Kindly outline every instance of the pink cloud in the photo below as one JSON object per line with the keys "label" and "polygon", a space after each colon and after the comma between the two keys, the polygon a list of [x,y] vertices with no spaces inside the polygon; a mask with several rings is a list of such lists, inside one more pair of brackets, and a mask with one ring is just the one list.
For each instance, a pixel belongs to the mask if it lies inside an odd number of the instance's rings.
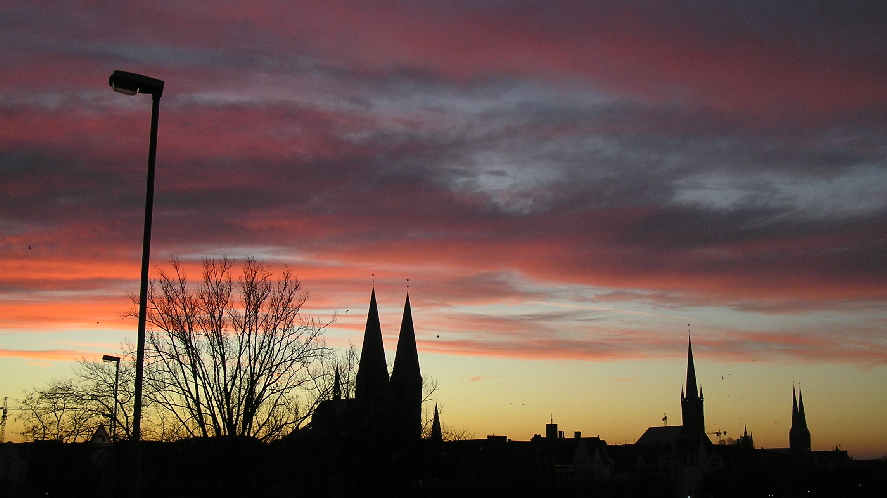
{"label": "pink cloud", "polygon": [[[107,74],[120,63],[168,79],[162,106],[153,261],[162,265],[168,254],[268,253],[274,262],[298,260],[295,270],[313,296],[308,306],[363,312],[374,271],[380,286],[400,297],[407,277],[430,308],[501,305],[520,310],[525,302],[560,298],[539,287],[580,286],[600,302],[627,302],[672,308],[727,307],[730,311],[801,316],[808,311],[863,308],[872,315],[887,295],[883,206],[856,216],[809,221],[781,205],[791,199],[749,202],[737,208],[673,207],[674,183],[734,163],[766,192],[768,175],[842,182],[841,174],[860,164],[882,164],[883,44],[859,41],[872,34],[868,20],[836,17],[833,34],[799,18],[790,31],[755,25],[724,6],[649,2],[634,6],[568,2],[520,5],[385,2],[368,6],[350,2],[232,3],[210,8],[140,2],[99,9],[75,4],[37,15],[9,37],[16,55],[1,71],[0,142],[4,172],[0,270],[6,298],[0,308],[3,326],[35,329],[119,316],[126,292],[136,289],[148,116],[148,99],[127,100],[107,89]],[[583,325],[556,316],[508,319],[477,313],[434,319],[444,339],[423,344],[440,353],[604,360],[670,354],[672,345],[627,327],[613,333],[630,346],[615,352],[600,341],[558,335]],[[881,364],[884,351],[868,336],[837,344],[797,327],[770,335],[735,329],[732,340],[718,339],[725,358],[755,355]],[[508,167],[562,174],[563,178],[524,187]],[[457,188],[463,180],[475,188],[482,173],[518,185],[503,189]],[[593,103],[573,109],[572,93],[586,88]],[[509,208],[523,199],[537,200],[527,212]],[[360,331],[359,317],[339,322],[348,331]],[[35,6],[5,7],[23,14]],[[63,86],[54,75],[71,74]],[[475,335],[450,334],[470,327]],[[131,44],[117,44],[124,31]]]}
{"label": "pink cloud", "polygon": [[474,382],[478,382],[488,380],[493,380],[498,379],[498,376],[473,376],[469,377],[460,377],[459,380],[461,381]]}
{"label": "pink cloud", "polygon": [[32,351],[24,350],[16,350],[0,349],[0,357],[19,358],[31,360],[50,361],[62,361],[67,362],[82,356],[82,352],[70,350],[36,350]]}
{"label": "pink cloud", "polygon": [[[218,82],[225,73],[220,64],[250,64],[258,52],[278,57],[301,55],[337,67],[379,76],[405,67],[464,82],[493,75],[559,78],[567,81],[580,77],[613,90],[660,101],[688,98],[717,109],[747,109],[770,116],[797,106],[811,110],[853,109],[882,102],[885,65],[874,17],[866,19],[850,5],[806,16],[773,8],[756,13],[757,4],[736,5],[660,2],[631,5],[566,1],[515,6],[452,2],[415,4],[388,2],[367,5],[339,2],[231,2],[208,9],[195,9],[180,3],[131,2],[112,10],[79,7],[75,13],[60,9],[58,17],[77,17],[76,26],[45,18],[43,28],[52,36],[72,40],[74,28],[82,41],[80,59],[56,55],[44,62],[43,73],[20,62],[12,83],[23,88],[48,84],[58,66],[101,66],[92,50],[114,43],[125,32],[133,44],[129,57],[164,69],[168,59],[185,61]],[[181,87],[200,86],[200,78],[179,77]],[[108,17],[115,21],[109,30]]]}

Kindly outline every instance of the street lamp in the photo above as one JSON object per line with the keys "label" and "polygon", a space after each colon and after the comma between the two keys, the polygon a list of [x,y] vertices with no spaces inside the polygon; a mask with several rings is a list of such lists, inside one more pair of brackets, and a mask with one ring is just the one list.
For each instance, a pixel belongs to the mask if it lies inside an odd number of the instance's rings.
{"label": "street lamp", "polygon": [[113,362],[116,364],[114,388],[113,392],[114,404],[112,415],[109,426],[110,426],[110,432],[112,440],[116,440],[116,431],[115,433],[116,426],[118,402],[118,388],[119,382],[120,362],[121,358],[119,356],[107,355],[103,355],[102,360],[105,362]]}
{"label": "street lamp", "polygon": [[139,93],[150,94],[152,98],[152,113],[149,148],[143,243],[141,267],[141,280],[139,300],[137,348],[135,371],[135,380],[132,441],[129,460],[130,480],[129,498],[139,498],[140,466],[140,449],[139,444],[141,432],[142,390],[144,370],[146,314],[152,215],[154,188],[155,166],[159,108],[159,102],[163,92],[164,81],[138,74],[115,70],[109,78],[109,84],[114,91],[128,95],[135,95]]}

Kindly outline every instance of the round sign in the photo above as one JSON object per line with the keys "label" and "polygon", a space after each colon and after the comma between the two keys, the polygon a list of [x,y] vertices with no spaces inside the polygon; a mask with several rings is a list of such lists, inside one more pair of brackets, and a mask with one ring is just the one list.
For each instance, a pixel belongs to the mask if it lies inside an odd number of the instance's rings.
{"label": "round sign", "polygon": [[109,450],[105,448],[98,448],[90,452],[89,457],[90,463],[95,467],[101,468],[107,465],[110,461],[111,456]]}

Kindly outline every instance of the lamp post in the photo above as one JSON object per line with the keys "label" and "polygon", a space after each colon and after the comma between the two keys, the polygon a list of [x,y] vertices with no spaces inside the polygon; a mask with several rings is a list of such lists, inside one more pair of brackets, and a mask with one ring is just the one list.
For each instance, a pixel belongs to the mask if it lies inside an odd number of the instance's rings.
{"label": "lamp post", "polygon": [[159,102],[163,92],[164,81],[138,74],[115,70],[109,78],[109,84],[115,92],[131,95],[144,93],[152,95],[152,113],[149,148],[144,228],[141,269],[141,277],[139,301],[137,347],[136,362],[133,419],[129,465],[130,474],[129,491],[130,498],[138,498],[140,477],[140,448],[142,401],[142,389],[144,370],[146,316],[151,230],[154,188],[155,166],[159,108]]}
{"label": "lamp post", "polygon": [[115,375],[115,379],[113,392],[114,402],[112,417],[109,424],[111,441],[116,440],[116,426],[118,402],[118,389],[119,383],[120,361],[120,356],[105,355],[101,358],[105,362],[113,362],[116,364]]}

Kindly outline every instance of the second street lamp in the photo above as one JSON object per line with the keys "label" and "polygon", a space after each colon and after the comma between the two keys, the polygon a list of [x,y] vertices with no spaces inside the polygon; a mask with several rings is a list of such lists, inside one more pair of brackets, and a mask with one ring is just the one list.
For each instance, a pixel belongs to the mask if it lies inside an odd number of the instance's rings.
{"label": "second street lamp", "polygon": [[105,355],[101,358],[105,362],[114,362],[116,365],[114,387],[113,392],[114,402],[112,414],[109,426],[110,426],[110,437],[112,441],[116,441],[116,423],[117,419],[118,397],[119,376],[120,370],[120,356]]}
{"label": "second street lamp", "polygon": [[115,70],[109,79],[109,84],[115,92],[131,95],[142,93],[152,95],[152,114],[149,149],[144,228],[141,268],[141,277],[139,299],[137,348],[136,357],[132,441],[129,460],[130,479],[129,498],[138,498],[140,490],[140,447],[142,403],[142,389],[144,370],[146,316],[153,200],[158,122],[159,114],[159,102],[163,92],[164,81],[134,73]]}

